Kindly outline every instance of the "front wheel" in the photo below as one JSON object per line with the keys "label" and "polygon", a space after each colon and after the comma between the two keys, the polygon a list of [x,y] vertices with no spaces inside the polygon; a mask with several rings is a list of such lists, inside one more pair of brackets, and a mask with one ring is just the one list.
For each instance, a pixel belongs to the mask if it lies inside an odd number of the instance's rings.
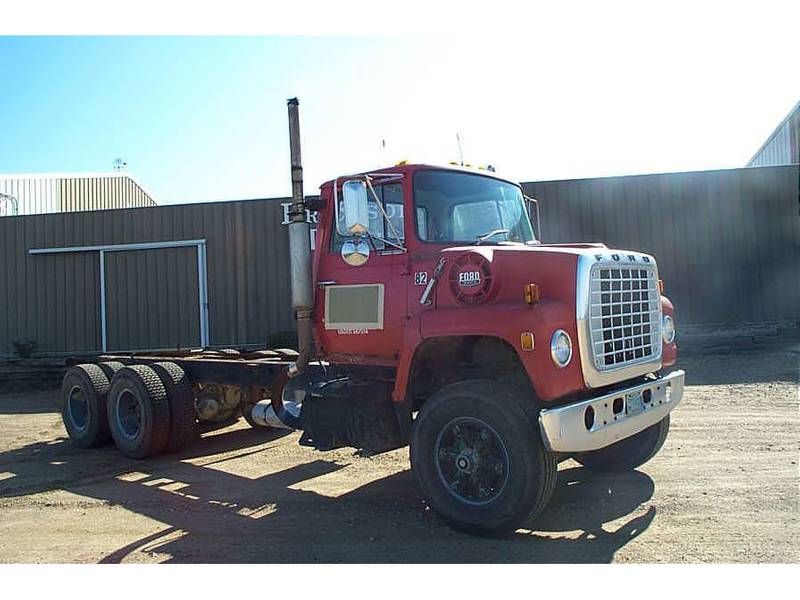
{"label": "front wheel", "polygon": [[491,381],[475,380],[461,382],[444,387],[429,398],[414,423],[410,449],[412,469],[420,490],[432,509],[457,528],[478,532],[511,532],[541,512],[551,497],[556,481],[557,463],[554,455],[543,448],[539,435],[533,401],[514,389]]}
{"label": "front wheel", "polygon": [[645,463],[655,456],[663,445],[669,432],[670,416],[666,415],[662,420],[637,434],[601,449],[576,455],[573,458],[582,465],[593,470],[612,472],[621,472],[633,470]]}

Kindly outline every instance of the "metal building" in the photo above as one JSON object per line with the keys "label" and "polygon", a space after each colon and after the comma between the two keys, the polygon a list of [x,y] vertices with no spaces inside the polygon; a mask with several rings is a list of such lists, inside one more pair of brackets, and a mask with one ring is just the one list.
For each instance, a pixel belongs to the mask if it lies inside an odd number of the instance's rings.
{"label": "metal building", "polygon": [[746,166],[769,166],[795,164],[800,164],[800,102],[798,102],[787,116],[762,145],[752,158],[748,162]]}
{"label": "metal building", "polygon": [[106,173],[72,174],[0,174],[0,216],[22,215],[151,206],[156,204],[152,197],[134,176],[124,171]]}
{"label": "metal building", "polygon": [[[273,335],[294,329],[290,298],[288,240],[284,216],[288,198],[22,216],[0,218],[0,355],[13,353],[13,341],[35,341],[39,353],[72,354],[106,351],[189,348],[204,345],[215,347],[264,347]],[[606,178],[524,183],[527,194],[540,199],[544,242],[604,242],[611,246],[643,250],[656,256],[679,326],[694,325],[800,321],[800,165]]]}
{"label": "metal building", "polygon": [[654,255],[658,259],[659,274],[665,283],[665,293],[675,303],[677,323],[694,325],[797,322],[800,318],[800,166],[783,166],[527,183],[523,185],[529,195],[540,200],[544,242],[603,242],[613,247],[637,249]]}

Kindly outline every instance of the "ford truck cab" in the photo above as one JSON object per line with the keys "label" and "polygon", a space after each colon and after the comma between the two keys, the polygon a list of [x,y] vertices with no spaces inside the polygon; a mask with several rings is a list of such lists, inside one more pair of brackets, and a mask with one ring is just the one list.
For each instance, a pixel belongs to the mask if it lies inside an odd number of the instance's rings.
{"label": "ford truck cab", "polygon": [[[382,404],[398,423],[383,436],[390,447],[410,443],[412,467],[423,495],[435,510],[457,526],[481,530],[512,528],[542,509],[553,492],[557,462],[571,456],[590,469],[632,470],[650,459],[661,447],[669,429],[669,414],[682,398],[684,375],[681,370],[662,377],[661,370],[677,361],[673,309],[662,290],[655,258],[639,251],[612,249],[602,244],[542,244],[529,216],[533,202],[517,184],[487,171],[404,163],[390,168],[338,178],[323,184],[315,207],[319,212],[313,267],[314,298],[313,329],[318,357],[342,368],[352,387],[373,380],[373,408]],[[347,392],[332,390],[332,397],[365,396],[365,391]],[[316,397],[319,405],[325,403],[324,385]]]}

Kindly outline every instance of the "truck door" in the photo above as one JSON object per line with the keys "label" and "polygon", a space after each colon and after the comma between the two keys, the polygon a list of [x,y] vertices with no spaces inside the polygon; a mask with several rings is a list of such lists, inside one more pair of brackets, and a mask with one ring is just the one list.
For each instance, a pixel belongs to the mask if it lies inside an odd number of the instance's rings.
{"label": "truck door", "polygon": [[[320,340],[324,352],[333,358],[337,354],[348,355],[350,360],[356,357],[379,364],[392,364],[397,359],[402,343],[403,328],[406,322],[406,252],[381,240],[386,240],[397,243],[393,231],[373,197],[369,194],[371,249],[369,260],[361,266],[352,266],[345,263],[341,256],[341,248],[346,238],[337,235],[334,218],[330,218],[330,243],[321,252],[318,268],[316,305],[322,318]],[[403,182],[394,181],[381,184],[373,182],[373,187],[403,245],[405,234],[403,211]]]}

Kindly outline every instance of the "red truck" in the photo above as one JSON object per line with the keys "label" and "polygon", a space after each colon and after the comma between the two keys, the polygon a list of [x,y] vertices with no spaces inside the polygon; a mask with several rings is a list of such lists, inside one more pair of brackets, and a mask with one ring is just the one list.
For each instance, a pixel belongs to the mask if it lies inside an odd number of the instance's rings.
{"label": "red truck", "polygon": [[[297,323],[299,352],[278,349],[244,353],[222,350],[104,356],[97,363],[77,365],[67,372],[62,387],[64,424],[72,440],[87,448],[113,440],[126,455],[140,459],[181,448],[205,428],[243,415],[253,427],[287,427],[303,431],[299,443],[323,450],[348,446],[371,454],[410,445],[411,467],[423,497],[436,512],[456,527],[479,532],[513,530],[542,511],[554,491],[558,463],[571,457],[588,468],[614,472],[634,469],[655,456],[669,431],[669,414],[683,397],[684,371],[661,372],[677,359],[672,303],[664,296],[655,258],[641,252],[611,249],[602,244],[540,244],[530,218],[539,208],[518,185],[489,171],[411,164],[340,177],[322,185],[318,199],[306,200],[303,191],[297,99],[288,102],[292,164],[292,201],[289,216],[292,297]],[[308,213],[318,212],[315,252],[310,252]]]}

